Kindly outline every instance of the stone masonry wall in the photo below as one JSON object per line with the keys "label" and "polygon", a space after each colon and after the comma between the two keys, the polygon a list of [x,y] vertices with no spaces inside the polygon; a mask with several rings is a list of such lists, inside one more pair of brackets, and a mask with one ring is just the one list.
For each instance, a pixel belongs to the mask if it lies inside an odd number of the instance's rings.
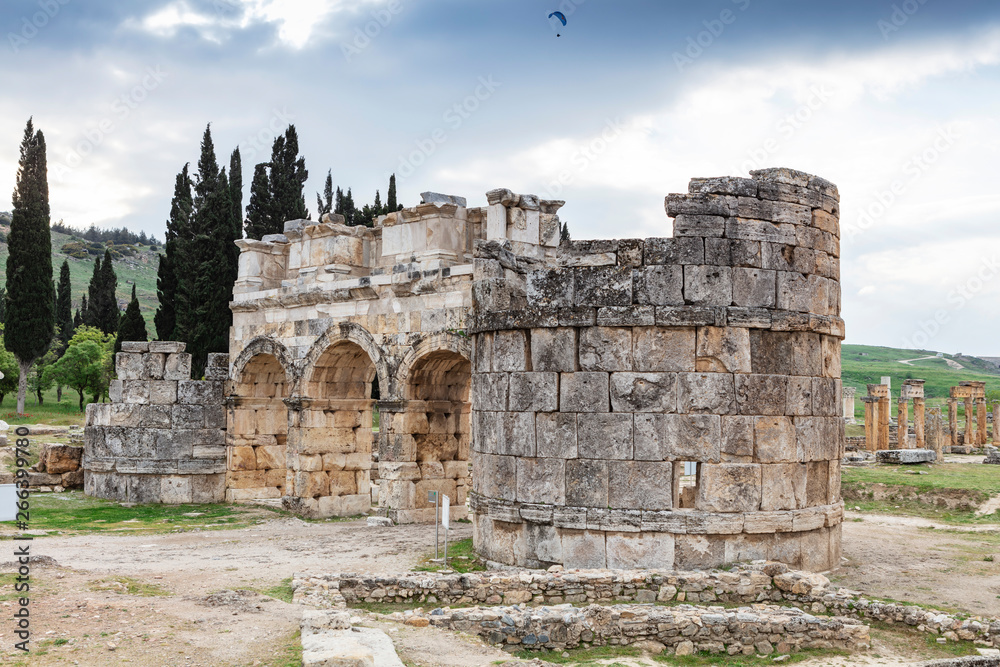
{"label": "stone masonry wall", "polygon": [[473,290],[473,491],[470,495],[476,550],[489,560],[523,567],[704,568],[750,559],[774,559],[808,570],[824,570],[839,564],[842,505],[839,492],[843,434],[840,344],[845,328],[840,318],[838,196],[836,187],[823,179],[787,169],[752,171],[753,178],[693,179],[688,194],[668,195],[665,208],[674,221],[674,238],[572,242],[560,246],[555,262],[516,255],[512,244],[477,243]]}
{"label": "stone masonry wall", "polygon": [[223,387],[228,375],[228,354],[209,354],[204,380],[191,380],[191,356],[184,352],[185,344],[176,342],[125,342],[116,358],[117,379],[110,386],[111,403],[92,403],[87,406],[83,460],[85,493],[92,496],[134,503],[159,503],[170,504],[220,502],[225,499],[226,457],[225,437],[226,415],[223,406]]}

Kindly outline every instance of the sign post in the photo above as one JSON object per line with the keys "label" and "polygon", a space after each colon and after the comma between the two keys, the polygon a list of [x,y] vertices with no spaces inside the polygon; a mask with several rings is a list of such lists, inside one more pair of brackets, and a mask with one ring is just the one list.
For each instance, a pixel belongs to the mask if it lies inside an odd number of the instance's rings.
{"label": "sign post", "polygon": [[444,554],[444,564],[447,568],[448,541],[448,537],[450,525],[450,499],[447,495],[443,496],[442,515],[442,521],[445,531]]}
{"label": "sign post", "polygon": [[434,501],[435,506],[435,560],[439,560],[439,500],[437,491],[432,490],[428,492],[428,502]]}

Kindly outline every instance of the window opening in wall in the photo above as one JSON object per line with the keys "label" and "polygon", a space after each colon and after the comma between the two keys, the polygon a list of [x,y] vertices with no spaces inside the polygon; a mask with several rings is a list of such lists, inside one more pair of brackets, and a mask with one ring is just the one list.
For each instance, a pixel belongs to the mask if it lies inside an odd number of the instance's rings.
{"label": "window opening in wall", "polygon": [[693,509],[697,496],[698,485],[700,481],[700,466],[698,462],[684,461],[677,461],[674,468],[673,491],[674,500],[673,505],[675,509]]}

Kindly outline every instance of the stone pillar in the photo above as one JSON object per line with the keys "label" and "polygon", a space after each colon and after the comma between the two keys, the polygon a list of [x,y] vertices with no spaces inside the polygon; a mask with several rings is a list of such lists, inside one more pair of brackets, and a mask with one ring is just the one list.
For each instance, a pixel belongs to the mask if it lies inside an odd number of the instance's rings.
{"label": "stone pillar", "polygon": [[879,398],[879,406],[880,416],[878,438],[879,450],[886,450],[890,448],[889,443],[889,428],[891,416],[891,404],[890,397],[887,395]]}
{"label": "stone pillar", "polygon": [[865,437],[866,451],[873,452],[877,450],[877,435],[878,409],[878,397],[866,396],[861,399],[864,404],[864,415]]}
{"label": "stone pillar", "polygon": [[950,436],[949,441],[950,447],[958,447],[958,424],[957,399],[953,398],[947,399]]}
{"label": "stone pillar", "polygon": [[984,447],[988,441],[988,432],[987,405],[985,397],[980,397],[975,400],[977,407],[977,444]]}
{"label": "stone pillar", "polygon": [[995,402],[993,406],[993,442],[995,446],[1000,445],[1000,431],[998,419],[1000,419],[1000,402]]}
{"label": "stone pillar", "polygon": [[974,402],[971,395],[964,398],[965,420],[965,431],[963,444],[967,446],[971,446],[976,444],[976,432],[974,428]]}
{"label": "stone pillar", "polygon": [[855,413],[855,398],[856,388],[844,386],[843,389],[843,411],[845,423],[850,424],[856,424]]}
{"label": "stone pillar", "polygon": [[901,449],[910,449],[908,434],[908,399],[902,397],[898,400],[897,407],[898,440],[897,447]]}
{"label": "stone pillar", "polygon": [[926,448],[935,450],[936,456],[936,462],[943,462],[944,449],[943,422],[942,416],[940,408],[932,408],[927,412],[926,423]]}
{"label": "stone pillar", "polygon": [[927,447],[926,443],[925,424],[925,399],[921,397],[913,398],[913,419],[915,434],[915,447],[918,449],[923,449]]}

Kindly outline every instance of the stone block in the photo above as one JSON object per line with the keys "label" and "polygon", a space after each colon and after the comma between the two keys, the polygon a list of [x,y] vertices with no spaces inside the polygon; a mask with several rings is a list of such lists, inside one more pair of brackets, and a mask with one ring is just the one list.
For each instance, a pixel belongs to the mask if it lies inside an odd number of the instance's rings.
{"label": "stone block", "polygon": [[674,221],[673,237],[720,237],[724,236],[726,218],[720,216],[698,215],[678,215]]}
{"label": "stone block", "polygon": [[726,513],[759,511],[761,503],[761,466],[755,464],[721,463],[719,464],[700,464],[699,469],[699,482],[696,506],[700,510]]}
{"label": "stone block", "polygon": [[286,466],[285,446],[260,446],[255,448],[256,462],[256,468],[261,470],[272,469],[284,469]]}
{"label": "stone block", "polygon": [[508,373],[476,373],[471,376],[472,393],[478,409],[486,411],[503,411],[507,409],[507,398],[509,378]]}
{"label": "stone block", "polygon": [[112,403],[118,403],[122,402],[123,388],[123,380],[115,379],[110,381],[108,390],[109,398]]}
{"label": "stone block", "polygon": [[605,534],[599,531],[563,530],[561,534],[561,548],[563,559],[562,565],[568,569],[578,568],[583,569],[598,569],[607,567]]}
{"label": "stone block", "polygon": [[640,412],[671,413],[676,412],[677,378],[675,373],[612,373],[610,377],[610,393],[612,410],[616,412]]}
{"label": "stone block", "polygon": [[686,265],[684,269],[684,297],[686,303],[707,306],[730,306],[733,301],[733,278],[731,268],[707,265]]}
{"label": "stone block", "polygon": [[760,463],[772,463],[791,462],[799,460],[797,444],[797,435],[795,425],[791,418],[779,416],[762,416],[754,418],[755,460]]}
{"label": "stone block", "polygon": [[556,413],[540,413],[535,416],[536,436],[536,456],[566,459],[572,459],[578,456],[577,439],[577,413],[558,412]]}
{"label": "stone block", "polygon": [[805,507],[807,503],[807,497],[808,465],[801,463],[786,463],[782,464],[769,464],[761,465],[762,481],[761,512],[792,510]]}
{"label": "stone block", "polygon": [[686,372],[694,371],[696,367],[696,328],[677,328],[643,327],[633,330],[633,356],[635,360],[635,370],[645,372]]}
{"label": "stone block", "polygon": [[183,352],[177,353],[169,353],[166,358],[163,379],[176,381],[191,380],[191,355]]}
{"label": "stone block", "polygon": [[608,507],[609,483],[609,465],[607,461],[587,459],[574,459],[565,461],[565,500],[567,505],[579,507],[591,507],[604,508]]}
{"label": "stone block", "polygon": [[[725,545],[727,540],[725,537],[700,534],[688,534],[686,535],[675,535],[674,560],[674,567],[678,569],[698,570],[715,568],[723,564],[725,557]],[[685,652],[693,650],[693,646],[686,648]]]}
{"label": "stone block", "polygon": [[895,450],[884,450],[876,452],[876,459],[878,463],[897,464],[910,464],[934,462],[937,456],[933,450],[923,449],[897,449]]}
{"label": "stone block", "polygon": [[705,244],[703,239],[699,237],[678,237],[676,238],[652,238],[644,240],[644,265],[674,265],[705,264]]}
{"label": "stone block", "polygon": [[584,371],[616,371],[633,370],[633,350],[632,329],[623,327],[619,328],[611,327],[589,327],[580,330],[579,339],[579,357],[580,369]]}
{"label": "stone block", "polygon": [[786,415],[787,376],[775,375],[751,374],[751,375],[735,375],[736,401],[739,414],[748,415]]}
{"label": "stone block", "polygon": [[822,370],[823,377],[837,378],[841,378],[841,347],[840,340],[832,336],[821,336]]}
{"label": "stone block", "polygon": [[149,381],[145,380],[124,380],[122,388],[122,402],[127,404],[136,405],[144,405],[149,403],[150,385]]}
{"label": "stone block", "polygon": [[665,429],[663,439],[663,458],[668,460],[691,461],[719,461],[721,441],[721,417],[717,415],[681,414],[677,415],[662,415]]}
{"label": "stone block", "polygon": [[193,405],[212,405],[221,404],[223,397],[222,383],[218,381],[182,380],[177,382],[177,403]]}
{"label": "stone block", "polygon": [[757,241],[734,239],[705,238],[705,265],[757,268],[762,268],[761,243]]}
{"label": "stone block", "polygon": [[777,375],[788,375],[793,374],[791,365],[792,349],[790,334],[786,332],[778,332],[766,330],[752,329],[750,333],[751,366],[753,373]]}
{"label": "stone block", "polygon": [[326,473],[329,479],[330,488],[329,492],[331,496],[340,496],[357,495],[358,488],[355,473],[351,471],[331,471]]}
{"label": "stone block", "polygon": [[678,412],[684,414],[708,414],[723,415],[736,413],[736,401],[734,381],[734,376],[728,373],[678,373]]}
{"label": "stone block", "polygon": [[610,408],[609,385],[609,374],[604,372],[575,372],[575,373],[560,373],[560,398],[559,409],[563,412],[608,412]]}
{"label": "stone block", "polygon": [[735,373],[751,373],[750,341],[749,330],[744,328],[724,327],[702,327],[697,330],[696,370],[700,372]]}
{"label": "stone block", "polygon": [[149,403],[159,405],[173,405],[176,401],[176,395],[177,383],[174,381],[164,381],[160,380],[149,382]]}
{"label": "stone block", "polygon": [[[76,471],[80,468],[83,452],[83,448],[78,446],[55,444],[51,444],[43,445],[44,451],[44,459],[40,456],[40,463],[44,460],[44,471],[50,474],[62,474]],[[38,469],[42,469],[41,464]]]}
{"label": "stone block", "polygon": [[292,495],[303,498],[314,498],[329,495],[329,479],[326,473],[321,471],[313,472],[305,472],[302,471],[294,473]]}
{"label": "stone block", "polygon": [[225,498],[225,475],[221,474],[215,475],[194,475],[190,476],[191,483],[192,499],[192,503],[215,503],[222,502]]}
{"label": "stone block", "polygon": [[787,378],[787,382],[786,405],[785,410],[787,415],[792,415],[805,416],[812,415],[813,404],[812,393],[813,378],[809,377],[793,376]]}
{"label": "stone block", "polygon": [[831,465],[837,466],[839,471],[839,461],[816,461],[802,464],[806,469],[805,500],[799,507],[805,507],[831,504],[836,501],[829,498],[830,469]]}
{"label": "stone block", "polygon": [[793,418],[795,423],[798,461],[819,461],[839,458],[841,444],[840,439],[840,426],[842,426],[842,418],[798,416]]}
{"label": "stone block", "polygon": [[653,461],[609,461],[609,479],[608,488],[610,508],[654,510],[667,510],[672,508],[672,485],[673,473],[672,463]]}
{"label": "stone block", "polygon": [[160,501],[164,504],[184,504],[192,502],[192,488],[190,476],[165,476],[161,478]]}
{"label": "stone block", "polygon": [[499,331],[494,334],[493,357],[493,367],[495,371],[527,371],[527,341],[526,332],[519,330],[512,331]]}
{"label": "stone block", "polygon": [[631,414],[611,413],[581,414],[577,416],[578,438],[578,456],[587,459],[608,459],[631,460],[633,456],[633,419]]}
{"label": "stone block", "polygon": [[561,505],[565,503],[565,461],[561,459],[545,458],[519,458],[517,461],[516,498],[519,502],[532,503],[543,503],[553,505]]}
{"label": "stone block", "polygon": [[204,408],[200,405],[171,405],[171,423],[173,428],[190,429],[202,428],[204,421]]}
{"label": "stone block", "polygon": [[228,353],[211,353],[207,355],[207,360],[204,375],[206,380],[219,380],[223,381],[229,379],[229,357]]}
{"label": "stone block", "polygon": [[156,353],[171,354],[184,352],[186,348],[186,343],[170,341],[151,341],[148,343],[149,347],[149,352]]}
{"label": "stone block", "polygon": [[531,329],[531,358],[533,370],[543,372],[571,372],[576,370],[576,330],[572,328]]}
{"label": "stone block", "polygon": [[723,456],[736,457],[752,457],[754,453],[754,418],[749,416],[721,416],[721,442],[720,451]]}
{"label": "stone block", "polygon": [[733,304],[742,307],[755,307],[774,308],[776,301],[776,275],[774,271],[755,268],[733,268]]}
{"label": "stone block", "polygon": [[575,305],[596,307],[605,306],[627,306],[632,304],[632,268],[625,266],[604,266],[600,267],[579,267],[573,269],[575,279],[574,290]]}
{"label": "stone block", "polygon": [[680,306],[684,304],[683,287],[683,270],[681,265],[674,265],[658,266],[654,265],[633,269],[633,294],[634,302],[639,305],[666,306]]}
{"label": "stone block", "polygon": [[191,457],[197,458],[224,459],[226,455],[226,449],[225,445],[193,445],[191,451]]}
{"label": "stone block", "polygon": [[661,461],[668,457],[665,451],[666,423],[666,416],[662,414],[640,414],[633,415],[633,456],[634,460],[653,461]]}
{"label": "stone block", "polygon": [[674,536],[667,533],[643,533],[607,533],[606,538],[606,546],[607,568],[625,570],[650,569],[672,569],[674,565]]}
{"label": "stone block", "polygon": [[229,448],[228,455],[228,469],[232,471],[251,471],[257,469],[257,457],[253,447],[247,446],[237,446]]}
{"label": "stone block", "polygon": [[445,478],[444,467],[440,461],[430,461],[419,464],[421,479],[430,479]]}
{"label": "stone block", "polygon": [[165,369],[166,355],[161,353],[149,353],[143,355],[144,375],[144,379],[153,380],[162,380],[164,375]]}
{"label": "stone block", "polygon": [[558,372],[530,372],[518,373],[510,373],[508,409],[513,411],[554,412],[558,409]]}
{"label": "stone block", "polygon": [[534,456],[536,452],[535,439],[535,414],[528,412],[507,412],[502,414],[501,436],[496,448],[497,453],[506,455],[519,456]]}
{"label": "stone block", "polygon": [[575,277],[573,271],[565,269],[542,269],[528,272],[526,280],[526,294],[529,305],[547,308],[554,307],[572,307],[574,303],[574,295]]}
{"label": "stone block", "polygon": [[839,381],[834,378],[824,378],[818,377],[813,379],[812,388],[812,414],[818,416],[842,416],[842,391],[838,389]]}
{"label": "stone block", "polygon": [[116,355],[115,362],[116,375],[118,379],[125,380],[139,380],[143,379],[144,370],[143,355],[139,353],[120,352]]}
{"label": "stone block", "polygon": [[121,348],[122,351],[130,353],[144,353],[149,351],[149,343],[146,341],[123,341]]}
{"label": "stone block", "polygon": [[157,475],[136,475],[127,478],[128,491],[127,496],[127,501],[131,503],[142,504],[152,504],[161,502],[161,490],[162,486],[161,477]]}
{"label": "stone block", "polygon": [[792,244],[796,243],[795,226],[791,224],[777,224],[769,221],[739,217],[727,219],[726,237],[732,239],[739,239],[780,244]]}
{"label": "stone block", "polygon": [[[473,477],[474,483],[480,484],[479,491],[484,496],[512,501],[516,500],[516,458],[508,456],[484,455],[474,456],[473,463],[474,470]],[[477,468],[481,469],[477,475]]]}

